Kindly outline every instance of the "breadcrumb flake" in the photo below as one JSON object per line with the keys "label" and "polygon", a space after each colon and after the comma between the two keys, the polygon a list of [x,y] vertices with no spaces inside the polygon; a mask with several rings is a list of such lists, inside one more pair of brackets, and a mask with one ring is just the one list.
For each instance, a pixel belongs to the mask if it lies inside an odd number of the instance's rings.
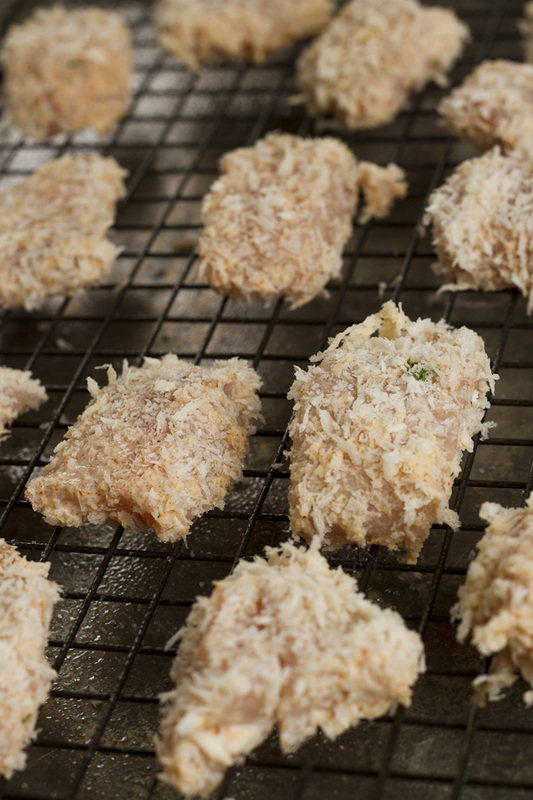
{"label": "breadcrumb flake", "polygon": [[230,61],[249,59],[257,63],[263,63],[269,55],[303,38],[316,34],[322,30],[328,22],[331,11],[331,0],[159,0],[155,8],[155,22],[161,45],[166,52],[178,58],[194,70],[199,70],[201,64],[207,64],[218,61]]}
{"label": "breadcrumb flake", "polygon": [[[478,554],[469,566],[465,583],[459,590],[459,600],[452,610],[452,616],[460,621],[457,636],[462,643],[471,632],[473,643],[483,656],[497,655],[493,658],[489,675],[480,675],[474,682],[492,700],[499,699],[504,688],[515,682],[518,669],[526,681],[533,687],[533,496],[529,496],[525,509],[504,508],[494,503],[483,503],[480,512],[481,518],[489,523],[485,533],[478,545]],[[529,704],[532,692],[525,692],[524,698]]]}
{"label": "breadcrumb flake", "polygon": [[505,155],[496,147],[480,157],[462,162],[440,187],[430,195],[424,223],[432,225],[432,237],[439,261],[437,269],[456,283],[441,287],[448,290],[470,289],[496,291],[517,287],[528,300],[528,314],[533,309],[533,164],[530,153],[522,148]]}
{"label": "breadcrumb flake", "polygon": [[4,71],[4,91],[9,119],[27,135],[43,140],[58,133],[74,132],[91,125],[99,135],[112,130],[125,113],[130,103],[130,79],[132,50],[128,26],[119,14],[92,7],[67,11],[59,6],[49,9],[39,9],[21,25],[14,25],[8,30],[0,56]]}
{"label": "breadcrumb flake", "polygon": [[433,523],[446,523],[457,529],[459,518],[448,506],[454,478],[459,473],[462,450],[473,450],[472,437],[479,432],[486,436],[488,424],[481,421],[489,404],[485,394],[494,380],[481,338],[468,328],[453,329],[443,321],[435,323],[428,319],[411,320],[391,300],[375,315],[339,334],[322,353],[311,359],[318,362],[306,372],[296,367],[296,379],[287,397],[295,401],[295,414],[288,428],[293,441],[291,450],[290,519],[292,531],[310,541],[316,537],[321,543],[336,546],[351,542],[363,546],[371,543],[384,545],[392,549],[406,548],[408,561],[414,563]]}
{"label": "breadcrumb flake", "polygon": [[465,81],[440,103],[438,110],[449,128],[462,138],[469,139],[484,150],[498,144],[505,150],[511,150],[523,139],[533,140],[533,65],[516,63],[504,60],[483,61]]}
{"label": "breadcrumb flake", "polygon": [[403,171],[394,164],[384,167],[357,161],[345,144],[333,138],[306,139],[296,136],[274,133],[257,142],[253,147],[241,148],[226,154],[221,161],[221,177],[214,183],[202,204],[203,227],[198,246],[201,275],[213,289],[232,298],[250,301],[285,297],[295,308],[308,302],[322,291],[329,278],[338,276],[342,267],[342,250],[350,235],[360,188],[365,195],[366,205],[361,215],[364,221],[372,216],[385,217],[396,197],[404,197],[407,190]]}
{"label": "breadcrumb flake", "polygon": [[438,7],[424,8],[415,0],[351,0],[300,57],[297,64],[296,81],[311,114],[331,113],[349,129],[373,128],[390,122],[407,103],[410,93],[422,89],[431,79],[442,85],[446,82],[445,76],[459,56],[468,37],[468,30],[452,11]]}
{"label": "breadcrumb flake", "polygon": [[0,195],[0,305],[9,308],[24,306],[28,311],[38,307],[49,297],[59,294],[71,295],[84,287],[98,282],[109,270],[120,250],[104,236],[113,223],[116,201],[123,196],[125,189],[123,179],[126,173],[113,158],[104,158],[95,153],[84,156],[65,155],[44,165],[28,178]]}
{"label": "breadcrumb flake", "polygon": [[169,353],[161,359],[146,359],[141,368],[125,365],[120,379],[112,367],[108,368],[108,385],[101,390],[91,378],[88,385],[93,399],[56,449],[51,461],[27,487],[26,495],[35,510],[40,511],[50,524],[78,527],[85,522],[99,524],[112,519],[127,528],[152,529],[162,541],[174,541],[187,535],[194,518],[213,508],[223,508],[227,486],[242,475],[242,461],[247,449],[247,436],[255,430],[260,404],[256,393],[261,382],[257,375],[243,360],[216,361],[209,367],[194,366]]}
{"label": "breadcrumb flake", "polygon": [[21,414],[38,407],[48,399],[46,392],[39,380],[32,378],[30,372],[0,366],[0,440],[5,437],[7,427]]}
{"label": "breadcrumb flake", "polygon": [[267,548],[267,560],[256,557],[253,562],[240,561],[232,575],[216,583],[211,598],[198,598],[183,629],[179,632],[180,650],[171,672],[177,688],[164,696],[162,728],[156,751],[164,770],[163,779],[184,794],[208,795],[222,779],[227,768],[255,748],[276,725],[282,752],[291,753],[320,728],[331,740],[362,719],[373,719],[386,713],[396,701],[409,706],[412,686],[425,667],[422,641],[416,632],[408,630],[398,613],[376,606],[358,593],[356,581],[340,569],[332,570],[316,548],[307,550],[286,542],[279,549]]}
{"label": "breadcrumb flake", "polygon": [[23,751],[32,739],[39,707],[45,701],[56,672],[48,665],[45,655],[49,628],[53,607],[59,596],[57,585],[47,579],[49,565],[26,560],[10,545],[0,539],[0,726],[0,775],[9,779],[14,770],[23,769],[26,757]]}

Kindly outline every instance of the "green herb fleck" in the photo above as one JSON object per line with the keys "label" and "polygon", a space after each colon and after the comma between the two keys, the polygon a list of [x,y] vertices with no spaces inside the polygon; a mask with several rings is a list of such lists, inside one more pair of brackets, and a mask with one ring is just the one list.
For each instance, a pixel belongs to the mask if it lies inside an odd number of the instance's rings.
{"label": "green herb fleck", "polygon": [[407,373],[419,381],[426,380],[432,375],[436,374],[436,370],[432,367],[419,361],[413,361],[410,357],[407,360]]}
{"label": "green herb fleck", "polygon": [[69,68],[77,68],[83,65],[83,60],[79,58],[75,58],[68,61],[66,65]]}
{"label": "green herb fleck", "polygon": [[21,721],[23,724],[27,722],[31,717],[31,713],[28,713],[22,717]]}

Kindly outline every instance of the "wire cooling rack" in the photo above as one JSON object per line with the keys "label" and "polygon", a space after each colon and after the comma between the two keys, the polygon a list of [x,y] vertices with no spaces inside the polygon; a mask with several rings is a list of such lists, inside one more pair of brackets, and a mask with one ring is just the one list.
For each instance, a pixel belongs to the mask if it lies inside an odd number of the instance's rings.
{"label": "wire cooling rack", "polygon": [[[113,135],[101,141],[86,132],[43,144],[27,141],[11,128],[0,134],[0,190],[62,153],[96,149],[115,158],[129,170],[128,192],[119,209],[113,239],[124,249],[106,283],[70,299],[54,299],[35,312],[9,311],[0,318],[0,363],[30,370],[46,384],[50,401],[14,424],[11,436],[0,446],[0,533],[32,559],[51,561],[51,576],[64,588],[52,624],[49,658],[60,674],[39,718],[37,738],[28,750],[28,766],[0,788],[2,798],[168,800],[178,795],[158,780],[153,741],[158,725],[158,694],[170,688],[169,668],[176,651],[163,649],[167,640],[183,624],[195,595],[210,593],[211,581],[228,575],[239,557],[249,557],[288,537],[287,506],[288,469],[283,457],[291,405],[286,399],[295,364],[302,365],[338,331],[377,310],[388,297],[402,302],[407,314],[469,325],[481,334],[500,377],[489,417],[499,425],[465,460],[452,499],[463,523],[459,532],[435,525],[417,565],[407,566],[381,548],[346,547],[330,558],[356,577],[370,599],[397,610],[424,637],[429,671],[417,683],[412,707],[360,725],[331,744],[320,734],[290,757],[281,757],[274,734],[229,775],[214,797],[241,800],[423,800],[526,800],[533,792],[533,713],[521,703],[521,681],[499,702],[480,709],[471,702],[470,680],[486,667],[471,646],[458,644],[448,615],[482,530],[477,510],[484,499],[520,506],[531,489],[533,444],[533,322],[517,292],[437,294],[438,282],[430,268],[435,256],[420,224],[427,195],[459,161],[477,152],[440,128],[434,108],[445,91],[431,84],[392,124],[374,131],[340,135],[360,158],[401,164],[407,171],[411,191],[386,220],[354,227],[341,279],[329,283],[329,295],[293,312],[281,303],[245,306],[221,298],[199,280],[195,253],[202,197],[216,176],[219,156],[236,146],[249,145],[272,129],[311,135],[329,130],[291,102],[296,47],[260,67],[242,64],[209,68],[197,76],[158,50],[149,4],[134,0],[102,5],[122,10],[131,25],[135,49],[134,96],[130,111]],[[243,479],[230,490],[224,511],[210,513],[196,523],[186,543],[165,546],[153,536],[110,526],[55,529],[45,524],[23,498],[25,483],[43,464],[88,400],[86,376],[102,380],[98,365],[161,355],[170,350],[197,363],[236,355],[248,359],[261,374],[265,423],[252,440]],[[472,40],[451,76],[455,85],[484,57],[522,59],[516,22],[523,9],[517,0],[455,0],[456,10],[471,28]],[[4,24],[26,17],[34,3],[19,0],[7,14]]]}

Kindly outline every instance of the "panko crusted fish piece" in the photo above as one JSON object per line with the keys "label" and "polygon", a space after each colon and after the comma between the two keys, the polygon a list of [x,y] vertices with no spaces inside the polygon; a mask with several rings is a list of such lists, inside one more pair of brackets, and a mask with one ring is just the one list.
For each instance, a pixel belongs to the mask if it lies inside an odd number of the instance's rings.
{"label": "panko crusted fish piece", "polygon": [[55,134],[73,132],[91,125],[99,135],[113,129],[125,113],[130,103],[130,82],[132,51],[129,29],[125,21],[119,14],[92,7],[68,11],[59,6],[49,9],[40,8],[22,24],[12,26],[8,31],[2,47],[0,57],[4,72],[4,91],[8,118],[26,134],[39,139],[46,139]]}
{"label": "panko crusted fish piece", "polygon": [[527,150],[520,148],[508,154],[504,154],[496,147],[479,157],[470,159],[461,163],[439,188],[430,195],[424,222],[432,225],[432,240],[438,256],[436,269],[454,282],[443,286],[444,290],[461,290],[470,289],[490,291],[518,288],[528,300],[528,314],[533,309],[533,160]]}
{"label": "panko crusted fish piece", "polygon": [[[452,610],[452,616],[460,621],[457,636],[462,643],[471,633],[472,642],[483,656],[493,656],[489,675],[480,675],[473,684],[483,689],[491,700],[499,699],[504,688],[514,684],[518,669],[525,680],[533,687],[533,496],[530,495],[525,508],[504,508],[495,503],[483,503],[480,512],[481,518],[489,523],[484,535],[478,545],[478,554],[469,566],[465,583],[459,590],[459,600]],[[525,702],[533,704],[533,689],[524,694]]]}
{"label": "panko crusted fish piece", "polygon": [[342,267],[342,250],[352,231],[352,218],[356,209],[361,188],[367,203],[361,215],[365,219],[386,216],[395,198],[404,196],[407,190],[403,171],[393,163],[384,168],[368,162],[359,162],[342,142],[331,137],[313,139],[284,134],[272,133],[251,147],[240,148],[226,154],[221,161],[221,175],[204,198],[202,208],[204,227],[199,239],[200,273],[214,290],[233,298],[251,301],[285,297],[294,308],[308,302],[322,291],[329,278],[338,276]]}
{"label": "panko crusted fish piece", "polygon": [[35,309],[49,297],[60,294],[70,295],[89,285],[97,283],[111,267],[120,250],[104,236],[113,223],[116,203],[125,193],[124,180],[126,173],[113,158],[104,158],[97,154],[81,156],[65,155],[46,164],[20,183],[0,194],[0,306],[11,308],[23,306],[28,310]]}
{"label": "panko crusted fish piece", "polygon": [[331,0],[245,0],[158,0],[154,10],[156,27],[162,48],[182,61],[195,71],[202,65],[218,61],[231,61],[249,59],[257,63],[263,63],[269,55],[303,38],[316,34],[322,30],[329,20],[331,12]]}
{"label": "panko crusted fish piece", "polygon": [[279,549],[267,548],[267,560],[258,557],[252,562],[240,561],[232,575],[217,583],[210,598],[198,598],[180,635],[179,652],[171,673],[177,687],[164,697],[162,728],[156,751],[164,771],[163,779],[184,794],[208,795],[222,779],[227,768],[252,751],[276,725],[282,752],[291,753],[320,728],[331,740],[361,720],[383,716],[396,701],[410,706],[412,686],[425,667],[422,641],[416,632],[408,630],[400,616],[392,610],[378,608],[358,591],[356,581],[339,569],[332,570],[317,548],[303,549],[286,542]]}
{"label": "panko crusted fish piece", "polygon": [[45,700],[56,673],[49,665],[45,656],[49,628],[53,607],[59,596],[57,584],[47,579],[50,565],[26,560],[17,550],[0,538],[0,775],[9,779],[13,772],[24,767],[26,759],[24,749],[32,739],[39,707]]}
{"label": "panko crusted fish piece", "polygon": [[512,150],[523,139],[533,141],[533,65],[517,63],[501,59],[492,61],[484,61],[456,88],[439,105],[438,110],[448,127],[461,138],[470,140],[484,150],[499,144],[504,150]]}
{"label": "panko crusted fish piece", "polygon": [[448,505],[455,476],[459,473],[463,450],[472,450],[474,434],[486,435],[488,424],[481,421],[489,404],[486,394],[494,379],[481,337],[468,328],[453,329],[443,321],[435,323],[428,319],[411,320],[390,300],[379,312],[336,336],[325,351],[311,360],[318,362],[306,371],[296,368],[296,379],[287,397],[295,401],[295,414],[290,424],[291,446],[290,521],[292,531],[310,541],[315,538],[323,544],[338,546],[347,543],[384,545],[392,549],[406,548],[408,562],[414,563],[433,523],[445,523],[456,529],[460,525],[457,515]]}
{"label": "panko crusted fish piece", "polygon": [[431,80],[444,85],[446,74],[460,55],[468,36],[468,29],[451,10],[437,7],[425,8],[415,0],[351,0],[325,30],[301,55],[297,64],[296,81],[311,114],[330,113],[349,129],[366,129],[390,123],[407,103],[410,93],[421,89]]}
{"label": "panko crusted fish piece", "polygon": [[261,409],[257,393],[261,379],[243,360],[215,361],[211,367],[196,366],[168,354],[160,360],[147,358],[141,368],[125,365],[119,378],[112,367],[108,368],[108,385],[101,389],[92,378],[87,382],[93,399],[57,447],[51,460],[40,475],[28,484],[26,494],[34,509],[41,512],[49,524],[77,527],[86,522],[97,524],[112,520],[128,528],[146,530],[151,528],[162,541],[174,541],[187,535],[194,519],[208,510],[222,507],[229,484],[242,476],[242,461],[246,452],[248,434],[253,432]]}
{"label": "panko crusted fish piece", "polygon": [[48,399],[46,392],[40,381],[32,377],[31,372],[5,367],[0,367],[0,441],[6,434],[8,426],[21,414],[37,408]]}

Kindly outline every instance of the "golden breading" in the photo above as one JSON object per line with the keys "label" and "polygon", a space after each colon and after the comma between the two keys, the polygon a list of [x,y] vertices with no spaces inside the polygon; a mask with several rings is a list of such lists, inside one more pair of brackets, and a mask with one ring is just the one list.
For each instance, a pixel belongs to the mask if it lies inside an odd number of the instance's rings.
{"label": "golden breading", "polygon": [[211,598],[198,598],[183,629],[179,633],[180,649],[171,674],[177,688],[163,697],[164,704],[161,737],[156,750],[164,771],[162,778],[184,794],[206,796],[218,785],[230,765],[238,763],[262,741],[276,724],[282,752],[291,753],[320,728],[331,740],[361,720],[383,716],[395,702],[410,705],[412,685],[425,667],[422,641],[416,632],[408,630],[398,613],[372,604],[357,589],[357,582],[340,568],[332,570],[316,548],[306,550],[285,542],[279,549],[267,548],[267,560],[241,561],[232,575],[216,583]]}
{"label": "golden breading", "polygon": [[37,9],[33,15],[22,24],[13,26],[8,30],[0,56],[4,71],[4,89],[8,118],[27,135],[40,139],[45,139],[55,134],[73,132],[91,125],[99,135],[113,129],[125,113],[130,101],[131,44],[128,26],[120,15],[93,7],[68,11],[58,6],[50,9]]}
{"label": "golden breading", "polygon": [[47,663],[45,652],[53,606],[58,598],[58,586],[47,579],[49,565],[28,560],[18,554],[15,548],[0,539],[0,731],[0,775],[9,778],[15,770],[23,769],[26,757],[23,751],[33,737],[39,707],[45,700],[56,673]]}
{"label": "golden breading", "polygon": [[174,541],[187,535],[193,520],[211,508],[223,508],[227,486],[242,475],[242,461],[247,449],[247,435],[254,431],[260,405],[257,393],[261,380],[243,360],[216,361],[209,367],[194,366],[170,353],[161,359],[146,359],[141,369],[125,365],[122,376],[118,379],[113,367],[108,368],[109,385],[100,389],[92,378],[87,382],[93,399],[56,449],[51,461],[27,487],[26,494],[34,509],[41,512],[49,524],[79,527],[84,522],[99,524],[111,519],[128,528],[153,529],[161,541]]}
{"label": "golden breading", "polygon": [[[494,503],[483,503],[480,512],[481,518],[490,523],[478,545],[479,553],[469,566],[465,583],[459,590],[459,600],[452,610],[452,616],[460,620],[458,639],[463,642],[471,633],[473,643],[483,656],[496,655],[491,664],[490,675],[480,675],[473,683],[483,688],[490,699],[499,699],[502,689],[513,684],[517,677],[516,670],[520,670],[524,679],[533,687],[533,496],[529,497],[526,508],[504,508]],[[533,703],[533,690],[523,695],[527,703]]]}
{"label": "golden breading", "polygon": [[350,129],[373,128],[390,122],[406,104],[412,91],[420,90],[430,79],[444,85],[446,74],[459,56],[468,37],[468,30],[450,10],[436,7],[424,8],[415,0],[352,0],[298,59],[296,80],[311,114],[331,113]]}
{"label": "golden breading", "polygon": [[104,237],[107,231],[113,224],[116,202],[125,192],[123,180],[126,174],[113,158],[104,158],[96,154],[84,156],[65,155],[46,164],[25,180],[0,195],[0,306],[9,308],[23,306],[29,310],[36,308],[49,297],[59,294],[73,294],[84,287],[98,282],[109,270],[120,250]]}
{"label": "golden breading", "polygon": [[533,140],[533,65],[516,63],[504,60],[483,61],[465,81],[440,103],[438,110],[449,128],[460,137],[471,140],[483,150],[496,145],[501,145],[504,150],[512,150],[521,139]]}
{"label": "golden breading", "polygon": [[274,133],[259,141],[252,147],[240,148],[224,155],[220,163],[222,175],[214,184],[201,205],[204,227],[199,240],[200,273],[213,289],[230,297],[249,301],[285,297],[295,307],[305,304],[322,291],[329,278],[338,276],[342,267],[342,250],[350,235],[360,187],[364,192],[367,204],[361,216],[366,220],[371,216],[385,216],[396,197],[403,197],[407,190],[403,170],[392,164],[385,168],[364,162],[358,163],[345,144],[333,138],[306,139],[296,136]]}
{"label": "golden breading", "polygon": [[524,7],[524,19],[519,21],[519,29],[523,36],[523,45],[526,62],[533,63],[533,2],[527,2]]}
{"label": "golden breading", "polygon": [[6,367],[0,367],[0,440],[6,435],[6,428],[12,423],[15,418],[29,410],[37,408],[48,399],[45,389],[37,379],[32,378],[30,371],[23,371]]}
{"label": "golden breading", "polygon": [[472,289],[490,291],[518,288],[528,300],[528,314],[533,306],[533,162],[527,152],[518,150],[504,156],[497,147],[482,156],[462,162],[440,187],[430,195],[424,223],[432,225],[432,237],[439,261],[435,268],[456,283],[443,285],[445,290],[459,290]]}
{"label": "golden breading", "polygon": [[207,64],[221,60],[226,61],[249,59],[260,64],[271,54],[303,38],[316,34],[326,26],[331,12],[331,0],[236,0],[158,0],[155,9],[155,22],[161,45],[166,52],[177,57],[194,70],[199,70],[201,64]]}
{"label": "golden breading", "polygon": [[291,447],[290,521],[292,531],[310,541],[316,537],[321,543],[337,546],[351,542],[363,546],[371,543],[406,549],[408,562],[414,562],[434,522],[459,527],[458,516],[448,506],[454,478],[459,473],[462,452],[473,448],[472,436],[481,431],[485,436],[488,425],[481,422],[488,404],[486,393],[494,380],[481,338],[468,328],[452,329],[443,321],[435,323],[428,319],[411,320],[391,300],[375,315],[339,334],[322,353],[311,360],[320,362],[304,371],[296,367],[296,379],[287,397],[295,401],[295,414],[290,424]]}

